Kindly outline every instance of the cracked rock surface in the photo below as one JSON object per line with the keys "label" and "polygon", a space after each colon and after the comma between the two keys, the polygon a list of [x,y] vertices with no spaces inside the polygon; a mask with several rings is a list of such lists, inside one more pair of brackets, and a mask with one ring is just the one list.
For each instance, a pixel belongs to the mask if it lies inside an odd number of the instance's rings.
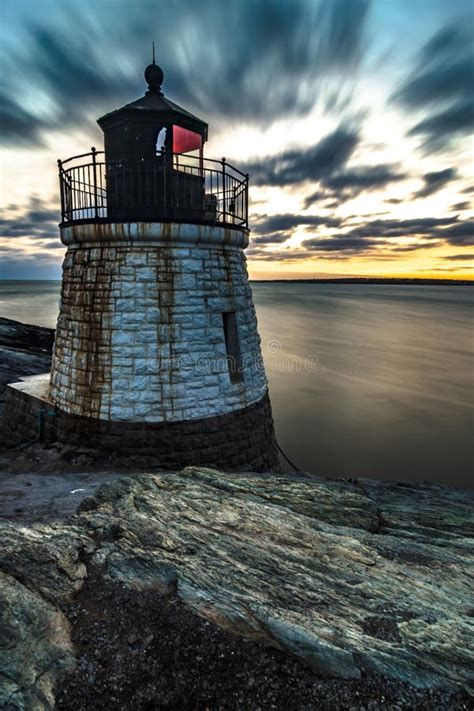
{"label": "cracked rock surface", "polygon": [[[56,688],[75,665],[80,670],[66,615],[92,578],[98,585],[126,591],[129,597],[173,595],[179,605],[223,631],[279,651],[302,662],[318,678],[341,679],[347,684],[361,683],[372,675],[420,690],[440,689],[452,694],[469,694],[473,664],[472,585],[472,494],[436,485],[404,485],[364,480],[354,483],[298,477],[223,474],[214,470],[190,467],[182,472],[112,478],[82,501],[76,514],[49,522],[25,515],[0,523],[0,558],[4,579],[1,627],[6,665],[2,665],[0,701],[9,708],[51,709]],[[157,630],[148,629],[147,638],[153,639]]]}

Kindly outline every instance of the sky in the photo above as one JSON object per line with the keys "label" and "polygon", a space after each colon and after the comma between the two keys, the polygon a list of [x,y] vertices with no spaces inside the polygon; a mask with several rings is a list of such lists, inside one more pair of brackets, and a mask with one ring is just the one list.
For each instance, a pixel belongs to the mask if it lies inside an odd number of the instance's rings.
{"label": "sky", "polygon": [[474,3],[467,0],[137,0],[2,0],[0,7],[0,199],[0,279],[60,279],[64,250],[59,239],[59,200],[56,161],[103,146],[96,118],[143,95],[146,88],[142,72],[151,59],[151,42],[155,40],[157,61],[164,69],[164,94],[210,123],[206,157],[225,158],[251,175],[251,241],[247,253],[250,276],[255,279],[364,276],[470,278],[474,274],[473,147],[474,97]]}

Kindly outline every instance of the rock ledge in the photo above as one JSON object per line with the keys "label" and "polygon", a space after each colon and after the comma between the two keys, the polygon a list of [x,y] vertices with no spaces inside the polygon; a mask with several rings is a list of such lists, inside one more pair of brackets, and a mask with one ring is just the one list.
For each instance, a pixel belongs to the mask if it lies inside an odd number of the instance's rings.
{"label": "rock ledge", "polygon": [[[181,606],[225,631],[295,656],[320,677],[358,680],[372,674],[421,689],[443,689],[455,694],[469,692],[474,643],[470,600],[472,553],[472,494],[434,485],[411,486],[365,480],[355,484],[304,477],[233,475],[192,466],[181,472],[111,478],[81,503],[75,515],[48,520],[25,510],[0,523],[2,636],[7,641],[0,704],[10,708],[53,709],[56,686],[77,664],[67,612],[90,577],[137,595],[175,595]],[[47,485],[49,476],[25,476],[33,487]],[[72,486],[65,475],[65,487]]]}

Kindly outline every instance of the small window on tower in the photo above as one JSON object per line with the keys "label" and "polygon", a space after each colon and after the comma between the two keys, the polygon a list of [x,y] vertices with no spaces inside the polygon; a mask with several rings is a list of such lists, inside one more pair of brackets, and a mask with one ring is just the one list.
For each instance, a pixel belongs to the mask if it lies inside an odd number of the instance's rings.
{"label": "small window on tower", "polygon": [[242,363],[238,336],[237,325],[235,312],[222,312],[224,335],[227,354],[227,360],[231,382],[238,382],[243,380]]}

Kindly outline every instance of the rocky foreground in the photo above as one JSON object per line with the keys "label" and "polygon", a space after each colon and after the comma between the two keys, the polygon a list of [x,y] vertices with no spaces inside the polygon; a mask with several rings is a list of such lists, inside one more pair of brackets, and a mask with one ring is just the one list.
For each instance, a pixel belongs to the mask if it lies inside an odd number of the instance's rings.
{"label": "rocky foreground", "polygon": [[472,494],[440,486],[322,480],[307,476],[235,475],[190,467],[182,472],[126,476],[111,472],[107,479],[93,474],[2,474],[2,520],[0,526],[2,667],[0,705],[8,709],[72,709],[369,708],[469,709],[474,655],[472,592]]}

